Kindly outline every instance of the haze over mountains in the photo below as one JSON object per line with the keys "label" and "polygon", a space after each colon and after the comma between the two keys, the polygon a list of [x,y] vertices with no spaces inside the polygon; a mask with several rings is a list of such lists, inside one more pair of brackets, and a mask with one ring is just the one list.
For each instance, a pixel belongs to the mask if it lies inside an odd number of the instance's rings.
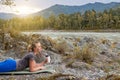
{"label": "haze over mountains", "polygon": [[[78,6],[73,6],[63,5],[57,4],[52,6],[48,8],[33,14],[30,15],[35,16],[39,16],[48,17],[52,14],[56,15],[56,16],[63,13],[66,14],[71,14],[76,12],[80,12],[83,13],[87,10],[92,10],[93,9],[97,12],[103,12],[105,9],[108,10],[111,8],[114,8],[112,9],[117,8],[119,7],[120,9],[120,3],[116,2],[106,3],[106,4],[98,2],[94,2],[96,3],[89,3],[84,5]],[[0,13],[0,18],[5,19],[9,19],[17,16],[17,15],[9,13]]]}

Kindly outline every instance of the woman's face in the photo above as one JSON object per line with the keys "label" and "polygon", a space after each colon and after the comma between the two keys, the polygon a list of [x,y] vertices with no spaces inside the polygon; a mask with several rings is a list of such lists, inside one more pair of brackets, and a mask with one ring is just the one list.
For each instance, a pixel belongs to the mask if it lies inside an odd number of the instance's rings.
{"label": "woman's face", "polygon": [[40,43],[36,43],[36,46],[35,51],[37,52],[41,52],[42,50],[41,44]]}

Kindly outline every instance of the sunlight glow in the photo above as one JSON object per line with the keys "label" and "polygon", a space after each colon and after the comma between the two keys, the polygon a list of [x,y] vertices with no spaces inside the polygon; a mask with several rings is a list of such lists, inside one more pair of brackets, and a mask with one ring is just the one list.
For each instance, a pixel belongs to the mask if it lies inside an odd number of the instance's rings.
{"label": "sunlight glow", "polygon": [[17,7],[15,11],[17,13],[15,14],[22,15],[26,15],[37,12],[38,11],[40,10],[33,8],[32,8],[25,6],[21,6],[23,7]]}

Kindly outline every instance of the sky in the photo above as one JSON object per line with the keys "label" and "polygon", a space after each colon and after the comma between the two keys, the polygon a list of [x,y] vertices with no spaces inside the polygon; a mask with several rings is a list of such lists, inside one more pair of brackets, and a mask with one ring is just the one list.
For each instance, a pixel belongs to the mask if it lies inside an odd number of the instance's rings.
{"label": "sky", "polygon": [[56,4],[69,5],[74,6],[72,5],[76,6],[74,5],[78,6],[83,5],[89,3],[101,2],[104,3],[116,2],[120,2],[120,0],[15,0],[16,6],[12,6],[12,7],[0,5],[0,12],[14,13],[17,14],[28,14],[43,10],[44,9],[45,9]]}

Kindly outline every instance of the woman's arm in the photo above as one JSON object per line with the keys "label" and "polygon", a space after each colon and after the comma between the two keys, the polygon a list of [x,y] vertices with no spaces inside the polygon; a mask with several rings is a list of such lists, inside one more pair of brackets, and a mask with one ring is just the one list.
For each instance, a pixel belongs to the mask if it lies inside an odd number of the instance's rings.
{"label": "woman's arm", "polygon": [[40,63],[36,63],[35,60],[31,59],[29,62],[29,67],[31,72],[33,72],[41,69],[45,69],[43,65],[48,62],[48,59],[47,59],[44,61]]}
{"label": "woman's arm", "polygon": [[36,61],[31,59],[29,62],[29,67],[31,72],[38,71],[36,70],[44,69],[43,65],[46,63],[44,62],[39,63],[39,64],[35,62]]}

